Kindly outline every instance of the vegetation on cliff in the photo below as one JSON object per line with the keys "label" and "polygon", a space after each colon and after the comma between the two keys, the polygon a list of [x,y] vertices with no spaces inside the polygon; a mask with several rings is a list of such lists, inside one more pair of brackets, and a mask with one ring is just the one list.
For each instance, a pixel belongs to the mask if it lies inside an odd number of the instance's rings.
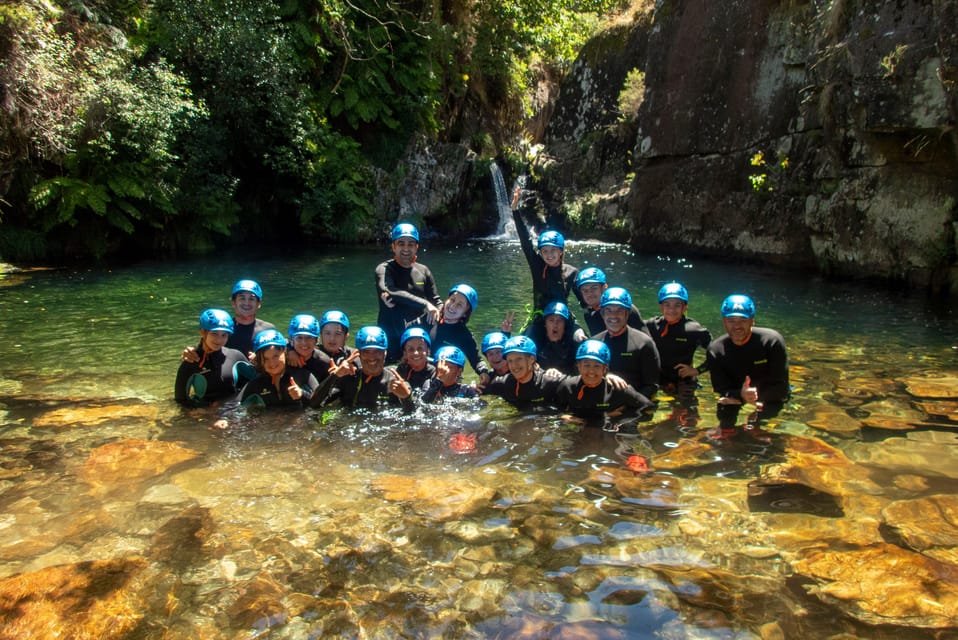
{"label": "vegetation on cliff", "polygon": [[402,170],[396,163],[414,134],[455,141],[482,140],[483,117],[517,129],[529,113],[533,68],[568,66],[597,16],[614,8],[614,0],[545,0],[508,2],[351,0],[23,0],[0,6],[0,253],[13,261],[131,254],[178,254],[254,239],[361,240],[378,232],[375,198],[380,177]]}

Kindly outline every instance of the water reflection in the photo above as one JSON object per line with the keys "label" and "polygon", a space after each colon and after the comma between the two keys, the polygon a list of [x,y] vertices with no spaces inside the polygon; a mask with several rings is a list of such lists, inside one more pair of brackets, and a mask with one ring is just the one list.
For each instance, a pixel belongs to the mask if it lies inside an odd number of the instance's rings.
{"label": "water reflection", "polygon": [[[714,400],[702,391],[698,419],[666,400],[637,433],[583,429],[553,416],[522,415],[500,402],[429,407],[414,414],[247,413],[228,432],[209,429],[217,409],[182,410],[169,401],[178,351],[193,339],[196,310],[223,301],[237,275],[257,276],[266,285],[263,316],[276,321],[303,310],[321,312],[335,301],[361,324],[372,320],[372,251],[257,263],[148,266],[115,273],[43,274],[6,287],[0,295],[0,410],[0,588],[3,637],[43,637],[53,627],[98,638],[375,637],[831,638],[839,634],[871,638],[954,637],[958,596],[958,533],[950,515],[958,511],[958,375],[953,353],[954,319],[915,300],[893,300],[881,292],[752,270],[633,256],[620,247],[574,244],[578,266],[594,262],[631,287],[648,315],[660,282],[682,277],[693,293],[692,316],[717,328],[714,310],[729,289],[754,291],[762,324],[779,328],[789,342],[795,393],[790,408],[763,430],[744,430],[727,439],[714,432]],[[525,304],[525,264],[513,248],[479,244],[429,250],[422,259],[450,283],[466,277],[487,295],[470,324],[477,333],[497,324],[504,310]],[[329,272],[356,276],[353,282],[331,281]],[[305,279],[291,284],[280,274],[296,272]]]}

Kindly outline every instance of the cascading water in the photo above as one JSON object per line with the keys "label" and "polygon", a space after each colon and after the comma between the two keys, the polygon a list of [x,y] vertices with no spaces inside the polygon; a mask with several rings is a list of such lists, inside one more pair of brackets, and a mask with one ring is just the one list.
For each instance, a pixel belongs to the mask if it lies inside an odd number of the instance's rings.
{"label": "cascading water", "polygon": [[[503,175],[496,162],[492,161],[490,164],[490,171],[492,178],[496,199],[496,203],[499,219],[495,239],[508,240],[517,240],[518,236],[516,230],[512,217],[511,198],[510,192],[507,191]],[[521,186],[521,177],[517,182],[517,186]]]}

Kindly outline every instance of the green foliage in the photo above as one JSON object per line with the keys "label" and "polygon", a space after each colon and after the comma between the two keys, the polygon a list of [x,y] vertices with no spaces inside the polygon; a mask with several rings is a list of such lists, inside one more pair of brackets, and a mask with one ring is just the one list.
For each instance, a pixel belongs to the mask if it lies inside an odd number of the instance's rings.
{"label": "green foliage", "polygon": [[780,188],[784,182],[785,174],[789,168],[789,159],[784,153],[778,152],[776,161],[771,163],[765,158],[764,152],[759,151],[751,157],[750,164],[756,172],[749,175],[749,180],[753,191],[761,193],[770,194]]}
{"label": "green foliage", "polygon": [[645,75],[643,71],[639,69],[632,69],[628,73],[622,89],[619,94],[617,103],[619,112],[619,119],[624,122],[633,121],[637,116],[645,95]]}
{"label": "green foliage", "polygon": [[[228,235],[231,242],[285,240],[296,233],[335,241],[370,239],[388,212],[380,210],[379,184],[403,171],[395,165],[413,135],[435,135],[472,112],[462,106],[479,96],[485,110],[509,129],[531,113],[533,86],[543,69],[566,70],[601,15],[616,6],[617,0],[514,0],[476,3],[465,0],[438,3],[396,0],[46,0],[0,5],[0,81],[6,102],[0,113],[0,191],[0,249],[32,256],[63,245],[70,254],[102,256],[115,252],[209,250]],[[497,155],[500,142],[472,125],[463,129],[483,155]],[[537,152],[522,143],[508,153],[511,162],[524,163]]]}

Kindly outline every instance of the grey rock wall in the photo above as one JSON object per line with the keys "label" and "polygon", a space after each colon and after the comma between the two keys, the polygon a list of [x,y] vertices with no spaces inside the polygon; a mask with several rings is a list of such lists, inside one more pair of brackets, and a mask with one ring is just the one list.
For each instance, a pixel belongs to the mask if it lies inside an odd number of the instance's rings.
{"label": "grey rock wall", "polygon": [[[631,242],[640,249],[743,257],[845,276],[877,278],[942,289],[957,283],[955,234],[958,187],[955,122],[958,91],[958,25],[954,0],[833,1],[712,0],[661,0],[626,27],[617,27],[597,37],[585,50],[561,89],[546,132],[538,173],[545,200],[575,216],[590,208],[590,221],[609,228],[629,228]],[[644,69],[646,91],[636,119],[623,123],[614,107],[629,68]]]}

